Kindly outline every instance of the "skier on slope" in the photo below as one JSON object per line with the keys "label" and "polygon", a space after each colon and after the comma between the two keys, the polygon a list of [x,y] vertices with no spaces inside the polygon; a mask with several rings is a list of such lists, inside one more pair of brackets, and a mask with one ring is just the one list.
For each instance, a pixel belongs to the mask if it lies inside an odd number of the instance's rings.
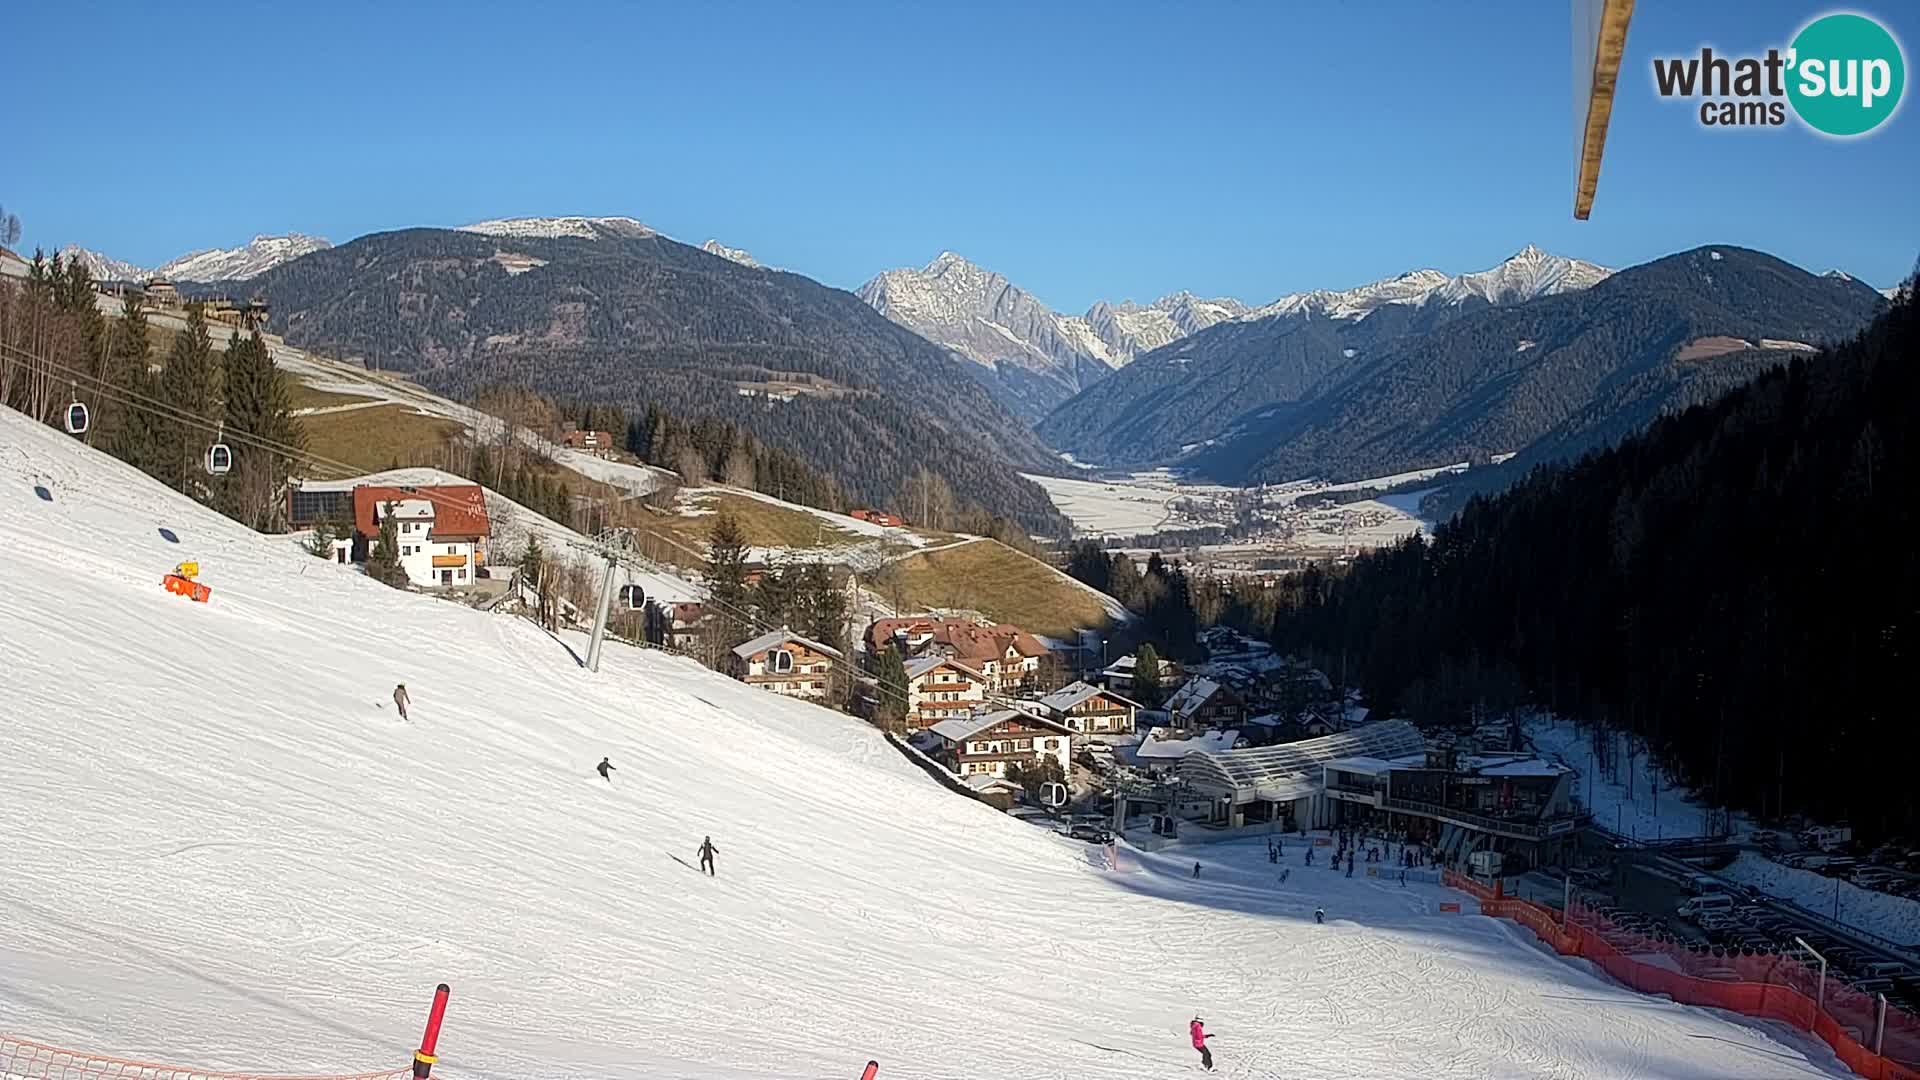
{"label": "skier on slope", "polygon": [[1324,924],[1324,909],[1317,907],[1314,914],[1316,924]]}
{"label": "skier on slope", "polygon": [[1196,861],[1193,869],[1192,876],[1197,879],[1201,875],[1202,865],[1199,861]]}
{"label": "skier on slope", "polygon": [[610,772],[615,770],[615,767],[611,766],[609,757],[603,756],[602,760],[596,767],[596,771],[603,779],[610,783]]}
{"label": "skier on slope", "polygon": [[699,859],[701,868],[710,876],[716,876],[714,866],[714,857],[718,849],[711,843],[711,837],[707,836],[698,850]]}
{"label": "skier on slope", "polygon": [[1192,1045],[1200,1054],[1203,1067],[1209,1071],[1213,1069],[1212,1056],[1205,1040],[1211,1039],[1211,1034],[1206,1032],[1201,1018],[1197,1015],[1190,1024],[1190,1033]]}
{"label": "skier on slope", "polygon": [[396,685],[392,695],[400,717],[404,720],[408,719],[408,707],[410,703],[410,698],[404,683]]}

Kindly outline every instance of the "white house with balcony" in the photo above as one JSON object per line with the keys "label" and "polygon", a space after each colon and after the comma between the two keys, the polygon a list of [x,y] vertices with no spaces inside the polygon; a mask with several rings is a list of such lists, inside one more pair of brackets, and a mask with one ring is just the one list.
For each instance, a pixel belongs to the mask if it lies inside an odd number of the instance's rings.
{"label": "white house with balcony", "polygon": [[355,528],[353,559],[363,563],[377,542],[380,525],[390,517],[394,520],[398,562],[411,584],[424,588],[461,588],[471,586],[485,560],[484,547],[492,529],[485,508],[484,493],[478,485],[390,486],[362,484],[353,489]]}
{"label": "white house with balcony", "polygon": [[1069,773],[1073,732],[1063,724],[1022,710],[1010,709],[942,720],[912,737],[913,744],[963,779],[978,777],[1007,778],[1010,766],[1029,768],[1051,759],[1059,768],[1063,777]]}

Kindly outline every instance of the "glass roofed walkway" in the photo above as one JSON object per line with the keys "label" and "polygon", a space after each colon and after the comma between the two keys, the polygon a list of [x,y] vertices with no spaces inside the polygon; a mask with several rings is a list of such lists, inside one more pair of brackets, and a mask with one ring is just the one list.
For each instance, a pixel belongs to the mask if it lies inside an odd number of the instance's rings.
{"label": "glass roofed walkway", "polygon": [[1209,822],[1229,829],[1280,821],[1287,827],[1322,827],[1330,823],[1325,788],[1325,766],[1332,761],[1353,758],[1391,759],[1421,753],[1427,748],[1424,736],[1408,721],[1390,720],[1368,724],[1346,732],[1275,746],[1189,754],[1180,762],[1179,779],[1193,795],[1213,801]]}

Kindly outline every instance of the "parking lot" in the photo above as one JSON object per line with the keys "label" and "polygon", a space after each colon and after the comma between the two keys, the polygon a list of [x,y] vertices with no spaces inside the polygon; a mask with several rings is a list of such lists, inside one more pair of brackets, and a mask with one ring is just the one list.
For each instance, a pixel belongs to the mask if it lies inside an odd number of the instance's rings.
{"label": "parking lot", "polygon": [[[1802,943],[1828,962],[1828,979],[1837,980],[1865,994],[1885,995],[1888,1005],[1920,1016],[1920,966],[1894,951],[1827,924],[1759,892],[1714,876],[1659,851],[1616,843],[1602,834],[1584,837],[1576,862],[1582,867],[1574,871],[1576,902],[1619,928],[1707,956],[1790,955],[1817,964]],[[1694,898],[1707,893],[1723,894],[1729,900],[1698,902]],[[1548,895],[1537,898],[1558,907],[1562,899]],[[1547,882],[1536,882],[1530,889],[1547,890]]]}

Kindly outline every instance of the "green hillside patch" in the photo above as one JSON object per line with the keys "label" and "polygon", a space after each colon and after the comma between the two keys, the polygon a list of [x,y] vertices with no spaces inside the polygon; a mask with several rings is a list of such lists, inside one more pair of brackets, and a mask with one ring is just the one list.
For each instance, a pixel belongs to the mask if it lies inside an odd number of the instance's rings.
{"label": "green hillside patch", "polygon": [[364,473],[400,466],[441,464],[442,450],[449,438],[466,430],[460,424],[447,419],[423,415],[401,405],[388,405],[299,417],[307,433],[308,451],[314,458],[347,464]]}
{"label": "green hillside patch", "polygon": [[975,610],[995,620],[1014,623],[1033,633],[1056,637],[1071,637],[1073,629],[1104,626],[1109,620],[1101,599],[1052,567],[993,540],[981,540],[913,556],[888,565],[873,578],[872,589],[905,612],[937,608]]}
{"label": "green hillside patch", "polygon": [[651,529],[703,550],[719,511],[732,515],[740,526],[749,546],[794,549],[831,549],[873,542],[877,538],[839,526],[819,515],[731,492],[704,491],[684,496],[679,505],[682,512],[658,515],[648,519]]}
{"label": "green hillside patch", "polygon": [[374,401],[379,399],[362,395],[320,390],[296,380],[288,379],[288,395],[291,407],[295,409],[318,409]]}

